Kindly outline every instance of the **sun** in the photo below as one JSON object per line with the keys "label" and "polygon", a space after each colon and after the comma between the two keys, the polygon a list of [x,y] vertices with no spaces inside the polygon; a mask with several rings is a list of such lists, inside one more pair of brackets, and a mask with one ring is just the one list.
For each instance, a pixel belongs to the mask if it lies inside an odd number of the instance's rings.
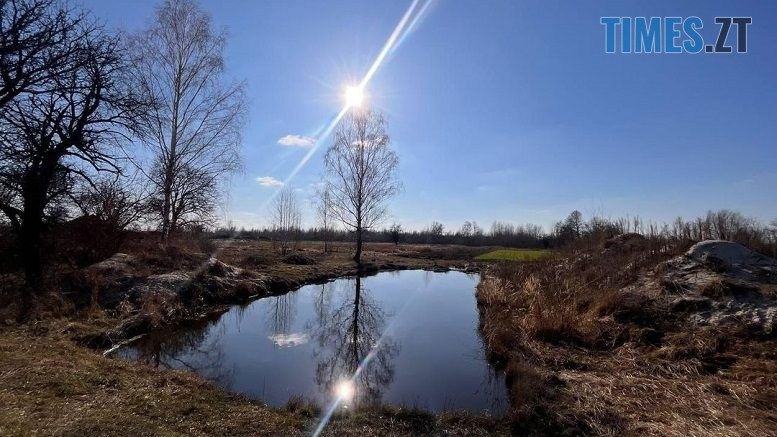
{"label": "sun", "polygon": [[349,401],[353,398],[355,390],[354,384],[348,380],[344,380],[337,384],[335,391],[337,395],[341,400],[345,401]]}
{"label": "sun", "polygon": [[347,107],[359,107],[363,104],[364,98],[364,92],[361,86],[347,86],[345,92],[345,99]]}

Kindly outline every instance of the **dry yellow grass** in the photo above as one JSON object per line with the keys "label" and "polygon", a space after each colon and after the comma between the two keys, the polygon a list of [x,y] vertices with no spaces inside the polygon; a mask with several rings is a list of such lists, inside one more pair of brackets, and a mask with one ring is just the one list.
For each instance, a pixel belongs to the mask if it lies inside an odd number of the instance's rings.
{"label": "dry yellow grass", "polygon": [[[273,408],[224,391],[188,372],[154,369],[134,362],[105,358],[100,354],[75,345],[58,333],[55,323],[49,326],[0,328],[0,436],[50,435],[127,435],[308,435],[320,419],[314,409],[292,403],[285,409]],[[466,435],[507,434],[505,424],[493,418],[454,413],[435,415],[410,409],[384,408],[336,415],[325,431],[325,435],[406,435],[424,433],[440,435]]]}
{"label": "dry yellow grass", "polygon": [[649,294],[616,292],[666,256],[649,257],[637,251],[633,253],[575,254],[530,265],[526,264],[495,268],[478,287],[478,300],[481,310],[481,329],[492,357],[505,367],[513,409],[514,431],[518,433],[581,433],[594,435],[747,436],[777,435],[777,343],[774,339],[752,338],[721,328],[698,328],[675,319],[660,310],[660,302],[652,302]]}

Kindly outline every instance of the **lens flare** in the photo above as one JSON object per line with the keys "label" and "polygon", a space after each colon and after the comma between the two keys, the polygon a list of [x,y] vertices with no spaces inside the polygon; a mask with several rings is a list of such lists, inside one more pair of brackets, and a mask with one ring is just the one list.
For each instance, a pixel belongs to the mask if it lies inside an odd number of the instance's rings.
{"label": "lens flare", "polygon": [[345,99],[346,105],[350,108],[355,107],[359,107],[363,104],[364,98],[364,92],[362,86],[347,86],[345,92]]}
{"label": "lens flare", "polygon": [[352,400],[355,393],[355,388],[353,382],[348,380],[345,380],[338,383],[335,389],[336,394],[339,399],[346,402]]}
{"label": "lens flare", "polygon": [[[414,0],[405,12],[366,73],[358,85],[348,87],[345,91],[345,105],[317,135],[312,135],[317,139],[314,145],[284,180],[284,185],[288,185],[289,183],[305,165],[327,139],[336,126],[350,108],[357,107],[364,103],[364,90],[385,61],[420,23],[430,7],[434,0]],[[278,188],[262,205],[262,209],[266,208],[280,191]]]}

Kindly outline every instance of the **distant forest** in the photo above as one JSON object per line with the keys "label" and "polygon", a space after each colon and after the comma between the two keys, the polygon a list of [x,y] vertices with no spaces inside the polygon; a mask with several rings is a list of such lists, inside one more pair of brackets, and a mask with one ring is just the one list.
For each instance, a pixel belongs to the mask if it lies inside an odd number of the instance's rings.
{"label": "distant forest", "polygon": [[[767,225],[761,221],[730,210],[709,211],[705,216],[687,220],[679,217],[670,223],[658,223],[644,220],[639,217],[608,218],[595,216],[585,219],[582,213],[574,211],[563,220],[557,222],[549,232],[535,224],[517,225],[496,221],[486,230],[476,222],[467,221],[458,229],[447,229],[440,222],[432,222],[430,226],[422,230],[405,230],[398,224],[367,232],[364,237],[366,242],[425,244],[456,244],[474,246],[502,246],[522,248],[548,248],[569,245],[581,240],[604,240],[620,234],[635,233],[649,238],[679,241],[696,241],[715,239],[735,241],[769,255],[777,255],[777,218]],[[320,227],[296,228],[293,233],[293,240],[348,242],[353,241],[353,232],[337,229],[325,231]],[[219,227],[212,232],[213,237],[273,241],[280,237],[272,228],[254,229],[238,229],[234,227]]]}

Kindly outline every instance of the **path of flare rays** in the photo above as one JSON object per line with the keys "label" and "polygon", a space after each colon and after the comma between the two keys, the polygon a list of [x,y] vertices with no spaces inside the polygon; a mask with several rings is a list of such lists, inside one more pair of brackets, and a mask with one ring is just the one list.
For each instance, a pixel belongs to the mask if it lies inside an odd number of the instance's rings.
{"label": "path of flare rays", "polygon": [[[386,59],[405,39],[417,26],[433,0],[414,0],[411,4],[387,40],[383,47],[358,86],[364,90]],[[331,133],[347,112],[349,108],[347,102],[340,111],[330,120],[329,124],[316,135],[316,142],[284,180],[283,186],[287,186],[328,138]],[[281,188],[278,188],[265,202],[261,208],[266,208],[279,192]]]}

